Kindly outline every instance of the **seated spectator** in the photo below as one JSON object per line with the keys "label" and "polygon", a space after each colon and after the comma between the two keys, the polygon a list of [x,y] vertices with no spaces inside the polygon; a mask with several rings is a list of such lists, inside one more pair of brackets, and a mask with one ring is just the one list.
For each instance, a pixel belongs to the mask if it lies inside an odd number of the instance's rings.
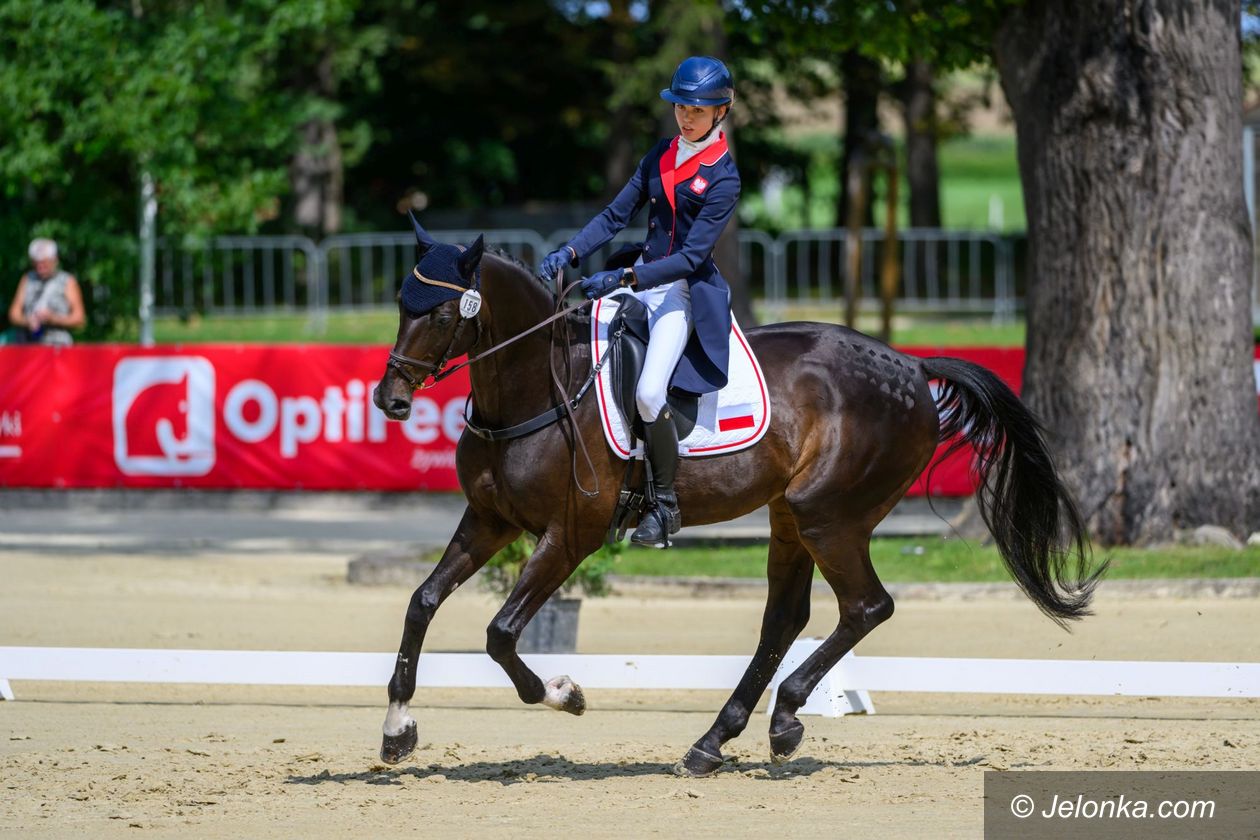
{"label": "seated spectator", "polygon": [[21,278],[8,314],[11,323],[25,332],[25,342],[45,345],[68,346],[74,342],[69,330],[81,328],[86,321],[81,291],[76,278],[60,268],[56,242],[50,239],[38,238],[30,243],[28,252],[33,268]]}

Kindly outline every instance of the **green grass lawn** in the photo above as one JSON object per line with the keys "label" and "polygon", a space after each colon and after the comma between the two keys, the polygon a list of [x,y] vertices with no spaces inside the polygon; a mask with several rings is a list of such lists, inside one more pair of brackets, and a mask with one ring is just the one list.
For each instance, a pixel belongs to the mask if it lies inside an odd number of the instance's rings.
{"label": "green grass lawn", "polygon": [[[885,538],[872,541],[872,559],[881,579],[887,582],[960,582],[1011,581],[995,548],[957,539],[936,537],[919,539]],[[1260,575],[1260,546],[1237,552],[1222,548],[1173,546],[1161,548],[1124,548],[1095,552],[1095,559],[1110,558],[1109,579],[1250,577]],[[764,578],[767,549],[763,546],[699,548],[688,547],[661,551],[628,547],[612,568],[614,574],[657,576],[665,575],[752,578]]]}
{"label": "green grass lawn", "polygon": [[[195,317],[184,322],[176,318],[158,318],[154,325],[155,340],[161,344],[179,344],[217,342],[236,343],[291,343],[314,342],[333,344],[392,344],[397,326],[397,312],[392,308],[329,312],[322,332],[313,328],[307,315],[297,313],[262,316],[215,316]],[[894,344],[906,346],[1024,346],[1024,323],[995,324],[988,318],[959,319],[898,317],[894,323]],[[777,320],[803,320],[838,322],[841,318],[839,307],[795,306],[778,311]],[[879,324],[874,316],[862,316],[858,327],[869,334],[877,334]],[[758,314],[764,322],[772,316],[767,310],[760,309]]]}
{"label": "green grass lawn", "polygon": [[[1014,133],[964,136],[947,140],[938,146],[942,226],[949,229],[1018,231],[1025,229],[1026,221]],[[740,217],[747,224],[764,225],[776,230],[836,226],[840,137],[832,132],[795,138],[793,145],[810,159],[805,183],[790,183],[783,187],[774,206],[769,206],[758,185],[746,184],[741,199]],[[902,171],[898,185],[898,225],[907,226],[909,186]],[[885,185],[882,176],[874,178],[874,215],[878,226],[883,226]],[[904,150],[899,147],[899,159],[904,166]]]}
{"label": "green grass lawn", "polygon": [[185,321],[172,317],[154,319],[154,340],[161,344],[218,342],[239,343],[293,343],[314,342],[330,344],[393,344],[398,324],[397,310],[393,307],[328,313],[322,330],[313,327],[309,316],[303,313],[279,313],[262,316],[195,316]]}

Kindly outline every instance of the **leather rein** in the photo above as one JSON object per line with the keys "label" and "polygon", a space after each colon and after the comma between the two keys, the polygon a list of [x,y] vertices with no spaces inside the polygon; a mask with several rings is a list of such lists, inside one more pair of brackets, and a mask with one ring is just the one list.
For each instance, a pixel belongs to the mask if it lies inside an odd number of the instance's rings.
{"label": "leather rein", "polygon": [[[594,300],[585,300],[570,307],[561,309],[543,321],[481,352],[450,368],[446,366],[463,332],[465,324],[470,321],[475,324],[476,334],[472,347],[481,341],[482,329],[479,316],[461,317],[443,353],[436,362],[417,359],[391,349],[386,367],[395,370],[414,391],[426,390],[459,370],[487,357],[562,318],[591,304]],[[532,419],[505,429],[490,429],[476,425],[466,411],[465,423],[470,432],[486,440],[507,440],[526,435],[558,420],[575,408],[600,373],[612,346],[611,341],[601,359],[593,366],[591,373],[572,399],[567,399]],[[581,282],[579,280],[558,291],[557,302],[562,302],[567,294]],[[427,372],[417,379],[410,368],[419,368]],[[474,289],[479,285],[480,269]]]}

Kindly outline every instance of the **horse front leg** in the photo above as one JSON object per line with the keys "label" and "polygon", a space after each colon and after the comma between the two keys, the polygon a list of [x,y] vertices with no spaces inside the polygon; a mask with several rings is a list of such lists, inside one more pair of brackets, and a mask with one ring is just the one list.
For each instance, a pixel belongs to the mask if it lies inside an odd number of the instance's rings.
{"label": "horse front leg", "polygon": [[[531,704],[542,703],[552,708],[580,716],[586,709],[582,689],[567,676],[554,677],[545,684],[522,660],[516,650],[517,642],[526,625],[576,568],[586,554],[575,550],[572,544],[550,532],[543,535],[508,599],[487,628],[487,652],[505,671],[513,683],[522,702]],[[599,535],[593,537],[592,547],[599,544]]]}
{"label": "horse front leg", "polygon": [[435,569],[413,594],[406,615],[402,639],[394,672],[388,686],[389,704],[383,728],[383,739],[380,755],[383,762],[391,765],[400,762],[415,750],[418,740],[417,726],[407,707],[415,693],[417,660],[430,622],[441,603],[478,570],[498,551],[514,539],[521,531],[492,513],[475,511],[470,505],[466,510],[452,539]]}

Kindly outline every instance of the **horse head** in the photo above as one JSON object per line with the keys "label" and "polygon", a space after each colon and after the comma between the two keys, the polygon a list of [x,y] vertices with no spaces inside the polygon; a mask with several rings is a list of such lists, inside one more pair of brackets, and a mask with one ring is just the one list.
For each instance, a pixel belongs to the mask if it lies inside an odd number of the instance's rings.
{"label": "horse head", "polygon": [[373,394],[373,403],[391,419],[404,420],[409,416],[414,392],[425,387],[427,379],[439,377],[448,360],[468,352],[480,338],[480,264],[484,251],[484,239],[480,236],[467,247],[439,243],[426,232],[413,215],[409,214],[417,237],[417,264],[403,278],[399,295],[399,327],[385,372]]}

